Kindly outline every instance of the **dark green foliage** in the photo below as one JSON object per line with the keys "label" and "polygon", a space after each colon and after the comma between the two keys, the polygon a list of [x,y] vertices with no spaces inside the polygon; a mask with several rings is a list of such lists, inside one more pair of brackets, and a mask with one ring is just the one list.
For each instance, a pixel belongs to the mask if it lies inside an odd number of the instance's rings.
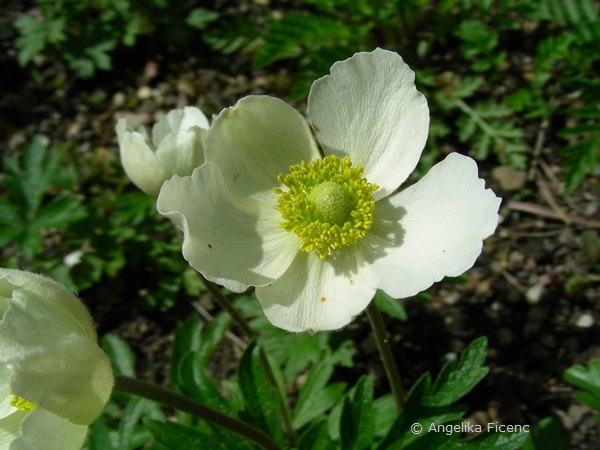
{"label": "dark green foliage", "polygon": [[[44,253],[44,236],[48,230],[64,231],[71,225],[84,219],[88,214],[80,199],[73,193],[77,180],[75,169],[72,165],[65,165],[65,147],[49,147],[47,139],[37,134],[24,148],[21,153],[3,157],[4,173],[0,175],[0,181],[6,189],[6,196],[0,197],[0,247],[14,241],[25,260],[30,260]],[[22,260],[16,264],[23,264]]]}
{"label": "dark green foliage", "polygon": [[[410,390],[404,408],[376,450],[393,449],[487,449],[491,450],[501,448],[508,450],[515,449],[527,439],[527,433],[489,433],[484,429],[475,439],[459,440],[460,432],[429,431],[432,426],[460,426],[465,409],[454,403],[474,388],[487,372],[486,368],[482,366],[486,352],[486,338],[479,338],[470,344],[463,353],[459,363],[450,362],[442,370],[433,384],[429,372],[423,375]],[[421,431],[416,433],[410,428],[414,424],[419,424]]]}
{"label": "dark green foliage", "polygon": [[14,23],[20,35],[16,42],[19,62],[23,66],[32,63],[36,57],[55,58],[63,62],[80,77],[90,77],[98,70],[109,70],[112,66],[111,53],[121,46],[134,46],[140,37],[160,33],[169,44],[180,44],[187,41],[193,29],[202,29],[219,17],[215,12],[204,8],[191,9],[188,2],[181,0],[170,1],[158,0],[145,1],[133,0],[37,0],[38,9],[33,14],[20,16]]}
{"label": "dark green foliage", "polygon": [[[424,0],[377,2],[361,0],[305,0],[292,7],[255,4],[251,14],[234,8],[217,11],[183,1],[87,0],[82,2],[38,0],[39,16],[22,16],[14,22],[21,35],[16,43],[21,64],[29,64],[39,54],[64,61],[81,76],[90,76],[98,69],[110,69],[111,53],[120,47],[135,45],[141,36],[161,35],[166,44],[189,42],[192,36],[223,54],[246,54],[256,69],[284,67],[291,72],[290,98],[305,99],[314,79],[326,74],[333,63],[347,58],[357,51],[369,51],[377,46],[397,50],[417,72],[417,83],[425,85],[432,113],[432,126],[427,157],[422,163],[421,171],[435,163],[441,147],[450,145],[481,160],[491,159],[523,170],[528,164],[535,137],[524,133],[524,129],[539,128],[539,120],[550,120],[560,127],[547,129],[548,139],[561,136],[570,140],[561,151],[566,177],[565,190],[570,193],[591,174],[597,162],[598,142],[598,98],[581,85],[587,80],[595,80],[594,63],[598,61],[600,34],[599,7],[593,0],[546,0],[535,2],[528,0],[445,0],[434,4]],[[581,103],[568,104],[567,116],[581,117],[583,122],[572,127],[558,111],[555,104],[565,102],[579,90]]]}

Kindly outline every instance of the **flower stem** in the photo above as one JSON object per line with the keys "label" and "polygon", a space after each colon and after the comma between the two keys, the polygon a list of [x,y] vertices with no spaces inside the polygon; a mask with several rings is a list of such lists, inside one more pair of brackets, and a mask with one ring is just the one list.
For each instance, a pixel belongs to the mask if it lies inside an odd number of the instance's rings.
{"label": "flower stem", "polygon": [[280,446],[263,432],[239,420],[221,413],[215,410],[174,392],[153,384],[128,377],[122,376],[116,376],[114,389],[118,391],[142,397],[182,411],[188,413],[213,424],[220,426],[241,436],[256,444],[266,450],[281,450]]}
{"label": "flower stem", "polygon": [[252,339],[255,335],[254,331],[250,327],[248,323],[242,315],[235,309],[230,301],[221,291],[218,285],[206,279],[200,272],[199,275],[206,289],[210,292],[221,308],[223,308],[231,317],[248,339]]}
{"label": "flower stem", "polygon": [[[270,384],[275,387],[282,409],[282,420],[286,435],[292,447],[296,445],[296,435],[291,422],[291,415],[288,403],[282,388],[278,384],[272,368],[268,360],[264,350],[261,345],[260,350],[260,360]],[[223,293],[218,285],[208,280],[200,273],[198,273],[204,285],[218,303],[231,317],[246,336],[248,340],[255,338],[256,334],[249,325],[245,318],[236,310],[228,297]]]}
{"label": "flower stem", "polygon": [[396,405],[397,411],[401,410],[403,406],[405,398],[405,393],[396,364],[395,363],[389,342],[389,337],[384,325],[383,319],[379,310],[373,299],[366,310],[370,322],[373,330],[373,335],[391,387],[393,397]]}

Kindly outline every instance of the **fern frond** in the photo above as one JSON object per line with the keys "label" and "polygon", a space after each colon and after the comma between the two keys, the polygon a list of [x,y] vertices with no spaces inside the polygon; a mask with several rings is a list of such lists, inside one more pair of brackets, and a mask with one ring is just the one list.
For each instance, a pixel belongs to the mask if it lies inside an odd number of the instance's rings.
{"label": "fern frond", "polygon": [[254,57],[253,64],[255,68],[264,68],[279,60],[290,58],[300,55],[303,50],[310,45],[314,46],[320,42],[326,42],[330,44],[335,41],[349,39],[352,33],[348,26],[344,23],[329,17],[305,13],[292,13],[280,19],[273,19],[268,23],[267,30],[263,37],[263,42]]}

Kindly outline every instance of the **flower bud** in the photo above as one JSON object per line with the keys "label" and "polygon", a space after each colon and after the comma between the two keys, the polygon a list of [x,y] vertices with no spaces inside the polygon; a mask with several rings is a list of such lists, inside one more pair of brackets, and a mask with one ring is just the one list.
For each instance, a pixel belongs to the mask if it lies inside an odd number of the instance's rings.
{"label": "flower bud", "polygon": [[194,107],[187,107],[171,111],[160,119],[153,127],[151,140],[143,127],[133,127],[123,118],[118,120],[116,128],[120,150],[121,161],[125,171],[134,184],[147,194],[157,196],[163,183],[175,174],[182,176],[187,176],[204,162],[204,144],[209,124],[207,119],[199,109]]}

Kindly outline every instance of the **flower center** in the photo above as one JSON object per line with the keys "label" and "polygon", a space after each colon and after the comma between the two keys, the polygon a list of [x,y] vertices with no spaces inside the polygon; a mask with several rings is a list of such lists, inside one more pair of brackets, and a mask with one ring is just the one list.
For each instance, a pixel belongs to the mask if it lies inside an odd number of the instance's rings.
{"label": "flower center", "polygon": [[17,396],[13,396],[13,397],[10,401],[10,405],[22,411],[26,412],[31,411],[36,408],[37,405],[22,398]]}
{"label": "flower center", "polygon": [[323,259],[333,254],[334,250],[346,246],[352,246],[368,232],[372,225],[375,202],[372,194],[379,186],[369,183],[363,176],[363,167],[359,164],[354,168],[348,156],[341,160],[336,156],[331,155],[322,159],[318,159],[308,164],[304,162],[290,167],[290,172],[286,175],[279,175],[278,179],[288,190],[277,188],[273,191],[279,195],[276,206],[284,220],[279,226],[295,233],[302,239],[300,249],[307,252],[316,251],[319,258]]}

